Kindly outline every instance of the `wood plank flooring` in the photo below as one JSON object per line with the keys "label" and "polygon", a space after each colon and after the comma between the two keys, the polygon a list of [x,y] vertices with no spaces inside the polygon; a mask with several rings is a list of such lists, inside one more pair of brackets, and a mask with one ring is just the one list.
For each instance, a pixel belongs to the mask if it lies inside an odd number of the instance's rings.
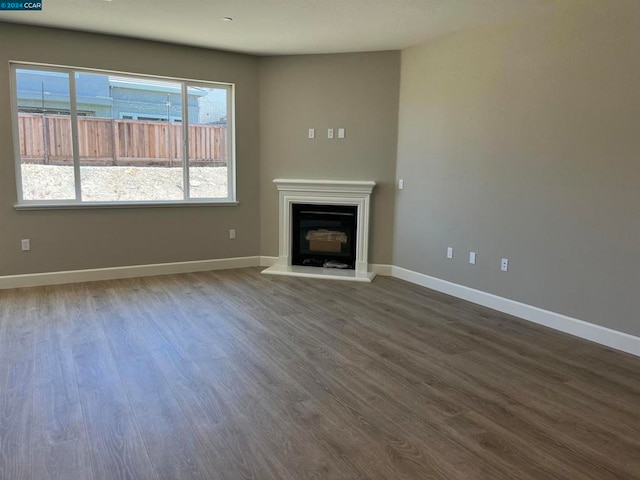
{"label": "wood plank flooring", "polygon": [[292,479],[447,479],[451,480],[640,479],[640,359],[391,278],[378,277],[372,285],[263,275],[258,268],[0,291],[0,480]]}

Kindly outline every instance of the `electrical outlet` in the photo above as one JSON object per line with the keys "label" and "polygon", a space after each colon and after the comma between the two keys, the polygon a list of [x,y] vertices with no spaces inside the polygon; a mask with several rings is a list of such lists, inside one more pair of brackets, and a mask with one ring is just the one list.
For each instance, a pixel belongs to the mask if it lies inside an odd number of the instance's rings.
{"label": "electrical outlet", "polygon": [[448,247],[447,250],[447,257],[448,259],[452,259],[453,257],[453,249],[452,247]]}
{"label": "electrical outlet", "polygon": [[404,188],[404,179],[399,179],[398,182],[398,188],[399,190],[403,190]]}
{"label": "electrical outlet", "polygon": [[314,139],[315,137],[315,129],[311,128],[309,129],[308,130],[308,138],[310,139]]}
{"label": "electrical outlet", "polygon": [[30,246],[30,239],[22,239],[21,242],[21,247],[22,251],[30,251],[31,247]]}
{"label": "electrical outlet", "polygon": [[506,258],[502,258],[501,261],[501,271],[506,272],[508,271],[508,266],[509,260]]}
{"label": "electrical outlet", "polygon": [[475,264],[476,262],[476,252],[470,252],[469,255],[469,263],[471,264]]}
{"label": "electrical outlet", "polygon": [[334,130],[333,128],[329,128],[327,131],[327,138],[329,139],[333,139],[334,137]]}
{"label": "electrical outlet", "polygon": [[236,237],[236,230],[234,229],[230,229],[229,232],[229,238],[231,239],[235,239]]}

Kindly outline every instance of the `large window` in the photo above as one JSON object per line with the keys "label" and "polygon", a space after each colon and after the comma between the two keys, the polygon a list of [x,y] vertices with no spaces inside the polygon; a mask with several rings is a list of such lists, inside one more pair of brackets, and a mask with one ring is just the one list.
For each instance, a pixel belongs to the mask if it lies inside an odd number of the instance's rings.
{"label": "large window", "polygon": [[19,205],[54,205],[229,202],[235,200],[233,117],[233,85],[199,82],[100,71],[14,63],[11,67],[13,79],[13,110]]}

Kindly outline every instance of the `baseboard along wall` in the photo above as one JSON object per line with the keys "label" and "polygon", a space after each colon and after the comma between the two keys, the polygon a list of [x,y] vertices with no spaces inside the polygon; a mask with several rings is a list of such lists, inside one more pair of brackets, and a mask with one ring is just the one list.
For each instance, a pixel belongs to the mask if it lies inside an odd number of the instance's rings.
{"label": "baseboard along wall", "polygon": [[[640,357],[640,337],[631,335],[574,318],[481,291],[392,265],[372,264],[369,268],[378,275],[394,277],[529,321]],[[233,258],[104,268],[5,276],[0,276],[0,289],[6,289],[127,278],[251,267],[267,267],[276,263],[277,257],[261,256],[251,256]]]}
{"label": "baseboard along wall", "polygon": [[195,272],[261,266],[260,256],[251,257],[243,257],[180,262],[114,267],[80,270],[52,272],[6,276],[0,276],[0,289],[18,288],[106,280]]}

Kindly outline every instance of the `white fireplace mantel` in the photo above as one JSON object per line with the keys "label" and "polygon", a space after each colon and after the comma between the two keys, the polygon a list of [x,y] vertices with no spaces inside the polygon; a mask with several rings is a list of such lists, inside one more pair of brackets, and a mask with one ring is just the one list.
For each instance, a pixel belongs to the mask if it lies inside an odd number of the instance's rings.
{"label": "white fireplace mantel", "polygon": [[[369,271],[368,264],[369,225],[370,211],[370,196],[376,184],[374,181],[278,179],[273,180],[279,192],[279,254],[277,263],[262,272],[266,274],[286,275],[328,278],[369,282],[374,278],[375,274]],[[297,203],[332,205],[348,205],[357,207],[356,242],[356,255],[355,270],[345,270],[291,265],[291,219],[292,205]]]}

